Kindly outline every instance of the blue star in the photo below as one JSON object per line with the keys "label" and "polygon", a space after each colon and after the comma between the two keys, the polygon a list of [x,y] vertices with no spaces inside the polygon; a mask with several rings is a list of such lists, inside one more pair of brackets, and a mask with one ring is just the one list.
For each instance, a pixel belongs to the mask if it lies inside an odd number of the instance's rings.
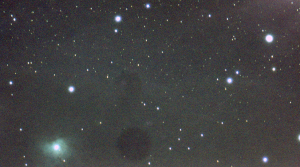
{"label": "blue star", "polygon": [[151,4],[150,3],[146,3],[145,6],[148,10],[149,9],[151,8]]}

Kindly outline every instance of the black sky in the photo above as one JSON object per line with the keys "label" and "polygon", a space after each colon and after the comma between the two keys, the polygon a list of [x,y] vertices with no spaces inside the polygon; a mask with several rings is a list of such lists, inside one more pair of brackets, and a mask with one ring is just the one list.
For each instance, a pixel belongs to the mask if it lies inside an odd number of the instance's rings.
{"label": "black sky", "polygon": [[[1,143],[0,166],[39,166],[43,167],[62,166],[79,167],[112,166],[229,166],[236,167],[247,166],[300,166],[300,118],[299,114],[300,48],[300,2],[296,0],[265,0],[229,1],[209,0],[179,1],[54,1],[28,1],[1,1],[0,42],[0,139]],[[273,41],[269,43],[265,39],[267,35],[273,35]],[[115,20],[116,16],[122,17],[120,23]],[[74,87],[74,92],[69,92],[70,85]],[[56,144],[60,147],[57,151],[53,148]],[[227,83],[230,77],[233,83]]]}

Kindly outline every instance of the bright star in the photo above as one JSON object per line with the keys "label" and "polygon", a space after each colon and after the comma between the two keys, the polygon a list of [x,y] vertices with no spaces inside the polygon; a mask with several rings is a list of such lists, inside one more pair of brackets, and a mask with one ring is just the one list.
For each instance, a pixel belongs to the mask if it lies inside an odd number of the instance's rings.
{"label": "bright star", "polygon": [[115,17],[115,21],[118,22],[122,21],[121,20],[121,15],[120,17],[119,15]]}
{"label": "bright star", "polygon": [[150,3],[146,3],[148,4],[145,4],[145,7],[148,9],[152,8],[151,7]]}
{"label": "bright star", "polygon": [[265,40],[269,43],[271,43],[273,40],[273,36],[271,35],[267,35],[265,38]]}
{"label": "bright star", "polygon": [[75,91],[75,87],[74,86],[70,86],[68,89],[70,93],[73,93]]}
{"label": "bright star", "polygon": [[62,155],[65,159],[66,158],[70,156],[71,156],[71,152],[69,147],[67,146],[66,142],[62,139],[58,139],[49,143],[45,143],[45,144],[46,145],[42,146],[45,156],[58,157],[60,157],[61,159]]}
{"label": "bright star", "polygon": [[232,78],[228,78],[227,81],[228,84],[231,84],[233,82]]}
{"label": "bright star", "polygon": [[267,163],[268,162],[268,158],[267,157],[263,157],[263,159],[262,159],[264,163]]}
{"label": "bright star", "polygon": [[55,145],[54,146],[54,150],[57,150],[55,151],[59,150],[60,146],[57,144]]}
{"label": "bright star", "polygon": [[9,81],[9,85],[13,85],[13,81]]}

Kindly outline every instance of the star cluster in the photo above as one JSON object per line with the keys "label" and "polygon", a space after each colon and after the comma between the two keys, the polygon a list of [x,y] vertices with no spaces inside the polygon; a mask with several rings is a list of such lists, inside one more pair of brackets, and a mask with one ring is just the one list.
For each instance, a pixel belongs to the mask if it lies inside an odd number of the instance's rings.
{"label": "star cluster", "polygon": [[0,58],[1,80],[0,108],[1,154],[0,166],[175,166],[296,166],[300,165],[300,119],[299,115],[300,49],[300,5],[299,1],[285,0],[272,1],[250,0],[245,1],[235,0],[224,1],[216,0],[175,1],[77,1],[45,1],[33,2],[25,0],[18,2],[1,2],[1,54]]}

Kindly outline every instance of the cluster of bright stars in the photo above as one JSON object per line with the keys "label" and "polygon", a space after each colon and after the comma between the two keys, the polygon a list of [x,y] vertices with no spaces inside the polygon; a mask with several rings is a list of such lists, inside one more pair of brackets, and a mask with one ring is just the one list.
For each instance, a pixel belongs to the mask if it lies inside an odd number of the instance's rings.
{"label": "cluster of bright stars", "polygon": [[[268,34],[265,38],[266,42],[270,43],[273,42],[274,38],[272,35]],[[265,156],[262,158],[262,162],[264,163],[268,163],[269,160],[267,156]],[[233,80],[230,76],[228,79],[227,77],[227,83],[230,84],[234,81]],[[274,72],[276,71],[276,67],[272,67],[272,71]],[[298,137],[298,141],[300,142],[300,134]],[[239,73],[239,71],[234,72],[236,73],[237,76]],[[201,134],[201,137],[203,137],[202,135],[204,134]]]}
{"label": "cluster of bright stars", "polygon": [[[120,15],[116,15],[115,18],[115,22],[119,23],[120,22],[122,21],[122,17]],[[144,3],[144,7],[147,9],[150,9],[151,8],[151,4],[150,3],[146,3],[145,5]],[[114,29],[114,32],[117,33],[118,33],[118,29]]]}

